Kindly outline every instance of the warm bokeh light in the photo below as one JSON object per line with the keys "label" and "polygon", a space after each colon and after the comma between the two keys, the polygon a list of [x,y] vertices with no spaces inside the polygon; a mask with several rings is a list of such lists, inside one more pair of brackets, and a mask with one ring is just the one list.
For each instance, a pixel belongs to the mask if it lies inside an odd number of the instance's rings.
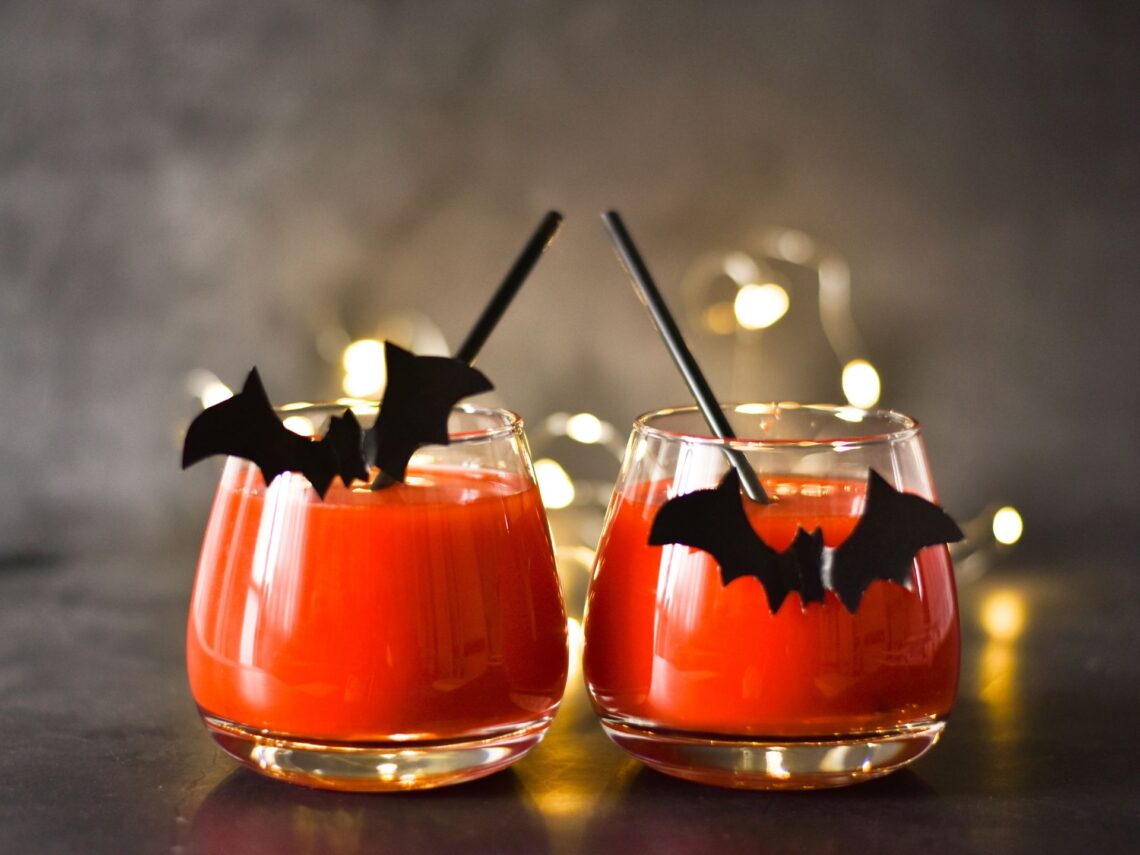
{"label": "warm bokeh light", "polygon": [[747,403],[739,405],[735,408],[738,413],[747,414],[763,414],[767,413],[772,409],[772,405],[759,403]]}
{"label": "warm bokeh light", "polygon": [[602,441],[605,437],[607,425],[591,413],[582,412],[568,418],[565,427],[566,435],[571,439],[584,444],[593,444]]}
{"label": "warm bokeh light", "polygon": [[378,395],[386,384],[386,367],[383,342],[373,339],[363,339],[351,342],[345,349],[342,356],[342,362],[345,372],[343,387],[345,394],[355,398],[363,398]]}
{"label": "warm bokeh light", "polygon": [[723,261],[724,273],[739,285],[757,281],[761,274],[756,261],[750,256],[744,252],[736,251],[725,255]]}
{"label": "warm bokeh light", "polygon": [[702,318],[705,326],[713,333],[719,335],[729,335],[735,332],[737,323],[732,303],[727,301],[722,301],[714,304],[705,309]]}
{"label": "warm bokeh light", "polygon": [[186,377],[186,388],[191,395],[199,400],[204,408],[213,406],[233,396],[233,391],[212,372],[206,369],[197,368],[189,372]]}
{"label": "warm bokeh light", "polygon": [[206,384],[201,391],[200,399],[204,408],[208,408],[228,399],[234,395],[232,391],[226,384],[216,380]]}
{"label": "warm bokeh light", "polygon": [[558,509],[567,507],[573,502],[575,495],[575,488],[569,476],[558,462],[549,458],[542,458],[534,461],[534,472],[544,506],[549,509]]}
{"label": "warm bokeh light", "polygon": [[1011,506],[1006,506],[997,510],[993,516],[992,529],[995,540],[1004,545],[1013,545],[1019,541],[1023,533],[1023,521],[1019,512]]}
{"label": "warm bokeh light", "polygon": [[583,627],[579,620],[569,617],[567,623],[567,637],[569,656],[567,683],[576,685],[581,676],[581,665],[584,641]]}
{"label": "warm bokeh light", "polygon": [[881,389],[880,378],[874,366],[864,359],[854,359],[845,365],[842,372],[842,389],[849,403],[855,407],[866,408],[874,406],[879,400]]}
{"label": "warm bokeh light", "polygon": [[804,264],[808,262],[815,251],[815,247],[811,238],[805,233],[798,230],[788,229],[781,232],[776,241],[776,251],[785,259],[797,264]]}
{"label": "warm bokeh light", "polygon": [[1017,592],[1009,590],[991,592],[982,600],[980,617],[982,626],[987,635],[995,641],[1008,642],[1020,636],[1025,627],[1027,610],[1024,598]]}
{"label": "warm bokeh light", "polygon": [[287,417],[283,421],[283,425],[289,430],[302,436],[311,437],[316,433],[316,428],[312,420],[305,416],[296,415]]}
{"label": "warm bokeh light", "polygon": [[746,284],[738,290],[734,303],[734,313],[739,324],[746,329],[754,330],[769,328],[786,314],[790,304],[789,295],[780,285],[773,283],[765,284]]}

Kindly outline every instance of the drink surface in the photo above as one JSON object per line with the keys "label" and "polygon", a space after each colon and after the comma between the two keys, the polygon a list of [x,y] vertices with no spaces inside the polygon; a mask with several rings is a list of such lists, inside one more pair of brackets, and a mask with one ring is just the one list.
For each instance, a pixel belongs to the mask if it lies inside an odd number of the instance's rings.
{"label": "drink surface", "polygon": [[[654,547],[646,545],[653,517],[667,498],[671,481],[633,483],[614,501],[599,550],[587,602],[584,671],[598,713],[649,727],[762,737],[801,737],[863,733],[946,716],[953,704],[958,680],[959,638],[953,574],[945,546],[925,548],[917,555],[911,588],[884,581],[872,582],[854,615],[828,590],[824,602],[802,606],[798,594],[791,593],[773,616],[759,580],[746,576],[723,587],[717,563],[707,553],[676,545]],[[746,503],[752,527],[773,549],[784,550],[793,540],[797,527],[822,530],[826,547],[836,547],[851,533],[862,510],[866,483],[781,477],[764,479],[765,490],[778,501],[768,506]]]}
{"label": "drink surface", "polygon": [[322,503],[302,476],[286,473],[266,489],[257,468],[232,460],[227,463],[208,524],[192,601],[187,640],[189,678],[195,700],[206,713],[274,733],[332,740],[441,739],[492,734],[552,713],[561,699],[567,672],[566,621],[545,517],[536,487],[521,475],[466,469],[410,468],[407,482],[374,492],[362,484],[351,490],[336,482]]}

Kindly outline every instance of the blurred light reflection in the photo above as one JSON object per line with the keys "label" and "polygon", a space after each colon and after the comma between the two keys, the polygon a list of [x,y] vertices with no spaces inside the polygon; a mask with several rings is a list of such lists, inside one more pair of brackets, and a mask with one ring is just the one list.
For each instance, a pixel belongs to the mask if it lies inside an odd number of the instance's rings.
{"label": "blurred light reflection", "polygon": [[978,696],[986,706],[992,727],[998,737],[997,745],[1005,745],[1020,721],[1017,680],[1019,669],[1019,641],[1023,634],[1028,620],[1028,607],[1022,592],[1010,589],[998,589],[986,593],[979,602],[979,622],[988,640],[981,651],[978,674]]}
{"label": "blurred light reflection", "polygon": [[1023,633],[1026,621],[1026,605],[1022,596],[1017,592],[1009,590],[991,592],[982,601],[980,618],[983,629],[992,641],[1009,642],[1016,640]]}

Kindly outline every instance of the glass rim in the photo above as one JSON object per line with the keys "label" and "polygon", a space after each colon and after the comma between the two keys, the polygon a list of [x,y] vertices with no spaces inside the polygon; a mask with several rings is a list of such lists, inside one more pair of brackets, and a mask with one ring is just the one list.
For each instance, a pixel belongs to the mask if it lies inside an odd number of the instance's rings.
{"label": "glass rim", "polygon": [[[662,440],[749,450],[796,447],[809,448],[886,444],[912,439],[921,433],[921,424],[915,419],[892,409],[868,409],[846,405],[820,404],[802,404],[795,402],[720,402],[721,408],[727,412],[735,411],[748,415],[762,415],[787,410],[815,412],[826,415],[840,422],[852,424],[852,431],[848,434],[824,439],[768,438],[741,437],[723,439],[709,433],[691,433],[669,430],[653,425],[654,421],[676,415],[701,414],[700,408],[696,404],[667,407],[643,413],[633,421],[634,434],[656,437]],[[855,428],[864,418],[872,418],[898,426],[892,430],[859,433]],[[858,421],[850,418],[857,415]]]}
{"label": "glass rim", "polygon": [[[450,412],[499,419],[501,424],[472,430],[449,432],[448,445],[498,439],[523,433],[524,423],[522,417],[515,411],[501,407],[489,407],[470,404],[455,404]],[[275,406],[274,410],[280,417],[305,416],[316,413],[338,415],[348,408],[356,415],[375,414],[379,409],[380,402],[366,399],[343,398],[330,402],[296,402]]]}

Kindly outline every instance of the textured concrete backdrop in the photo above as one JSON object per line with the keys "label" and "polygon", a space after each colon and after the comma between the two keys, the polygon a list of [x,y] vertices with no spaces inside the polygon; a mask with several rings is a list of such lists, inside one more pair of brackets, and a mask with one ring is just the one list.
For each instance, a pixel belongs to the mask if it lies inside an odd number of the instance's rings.
{"label": "textured concrete backdrop", "polygon": [[[333,375],[313,344],[321,320],[338,315],[359,335],[387,308],[424,310],[455,342],[543,209],[558,206],[569,218],[563,235],[480,359],[507,403],[533,419],[555,409],[590,409],[624,426],[637,412],[687,397],[610,252],[595,215],[609,205],[622,209],[668,294],[699,252],[740,245],[765,224],[800,226],[843,250],[854,269],[854,312],[885,379],[883,403],[923,419],[944,502],[960,516],[999,496],[1025,507],[1031,547],[1093,527],[1136,541],[1140,340],[1136,333],[1140,162],[1137,157],[1138,16],[1136,3],[837,2],[420,2],[3,0],[0,24],[0,552],[199,534],[216,468],[179,474],[174,433],[193,409],[182,384],[186,370],[203,365],[235,384],[254,361],[280,399],[332,394]],[[758,397],[838,398],[835,380],[782,382],[767,363]],[[715,378],[728,371],[724,343],[693,335]]]}

